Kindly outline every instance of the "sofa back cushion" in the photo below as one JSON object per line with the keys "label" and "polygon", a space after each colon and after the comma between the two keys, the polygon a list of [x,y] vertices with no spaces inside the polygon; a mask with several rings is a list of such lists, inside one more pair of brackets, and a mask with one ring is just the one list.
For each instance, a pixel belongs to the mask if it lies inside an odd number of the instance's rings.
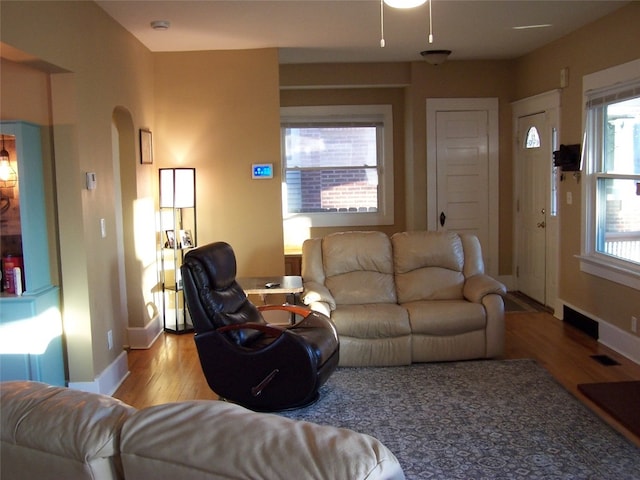
{"label": "sofa back cushion", "polygon": [[382,232],[340,232],[325,236],[322,242],[322,253],[325,276],[325,284],[334,297],[337,304],[396,303],[397,299],[394,281],[393,256],[390,238]]}
{"label": "sofa back cushion", "polygon": [[465,257],[462,240],[459,235],[451,232],[439,232],[417,231],[396,233],[392,237],[393,253],[397,294],[399,303],[404,303],[423,300],[450,300],[463,298],[463,288],[465,276],[463,272]]}
{"label": "sofa back cushion", "polygon": [[124,470],[126,479],[182,480],[249,479],[308,479],[399,480],[405,477],[396,458],[382,443],[372,437],[349,430],[289,419],[278,415],[253,412],[238,405],[220,401],[187,401],[154,406],[139,411],[128,419],[123,429],[121,447]]}

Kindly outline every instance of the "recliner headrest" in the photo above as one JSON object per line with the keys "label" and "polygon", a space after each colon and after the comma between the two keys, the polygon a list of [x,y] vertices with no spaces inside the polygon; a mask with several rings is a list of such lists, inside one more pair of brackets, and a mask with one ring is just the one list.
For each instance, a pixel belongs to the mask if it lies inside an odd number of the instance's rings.
{"label": "recliner headrest", "polygon": [[200,288],[208,287],[214,290],[223,290],[231,286],[235,280],[237,267],[235,254],[231,246],[225,242],[215,242],[190,251],[185,256],[185,263],[189,263],[190,260],[194,260],[199,263],[202,269],[201,274],[197,280]]}

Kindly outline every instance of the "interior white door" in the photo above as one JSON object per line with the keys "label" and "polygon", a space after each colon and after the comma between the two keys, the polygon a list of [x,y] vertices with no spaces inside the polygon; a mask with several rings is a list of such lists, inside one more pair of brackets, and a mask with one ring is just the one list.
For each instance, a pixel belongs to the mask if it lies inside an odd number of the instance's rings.
{"label": "interior white door", "polygon": [[546,261],[548,216],[549,212],[550,166],[551,137],[550,130],[546,124],[545,112],[518,118],[518,169],[519,195],[516,208],[518,231],[518,248],[517,275],[518,289],[523,293],[541,303],[546,305],[546,286],[545,282],[547,265]]}
{"label": "interior white door", "polygon": [[489,251],[489,157],[488,113],[485,109],[476,111],[440,111],[436,112],[437,148],[436,162],[437,176],[437,230],[448,230],[460,233],[474,233],[481,242],[486,265]]}

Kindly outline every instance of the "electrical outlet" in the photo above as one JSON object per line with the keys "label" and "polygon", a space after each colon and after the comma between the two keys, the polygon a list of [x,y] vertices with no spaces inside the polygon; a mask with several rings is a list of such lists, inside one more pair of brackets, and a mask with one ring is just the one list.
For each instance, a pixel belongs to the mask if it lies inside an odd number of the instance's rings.
{"label": "electrical outlet", "polygon": [[113,349],[113,334],[112,330],[109,330],[107,333],[107,337],[108,349],[111,350]]}
{"label": "electrical outlet", "polygon": [[635,333],[637,333],[637,317],[633,316],[631,318],[631,331]]}

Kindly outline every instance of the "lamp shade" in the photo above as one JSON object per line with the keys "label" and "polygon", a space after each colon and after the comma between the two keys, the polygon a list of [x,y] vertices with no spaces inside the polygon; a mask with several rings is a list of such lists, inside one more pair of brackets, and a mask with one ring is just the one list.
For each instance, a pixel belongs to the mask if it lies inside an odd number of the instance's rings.
{"label": "lamp shade", "polygon": [[159,188],[160,204],[160,208],[189,208],[195,206],[195,168],[164,168],[159,170],[160,178]]}

